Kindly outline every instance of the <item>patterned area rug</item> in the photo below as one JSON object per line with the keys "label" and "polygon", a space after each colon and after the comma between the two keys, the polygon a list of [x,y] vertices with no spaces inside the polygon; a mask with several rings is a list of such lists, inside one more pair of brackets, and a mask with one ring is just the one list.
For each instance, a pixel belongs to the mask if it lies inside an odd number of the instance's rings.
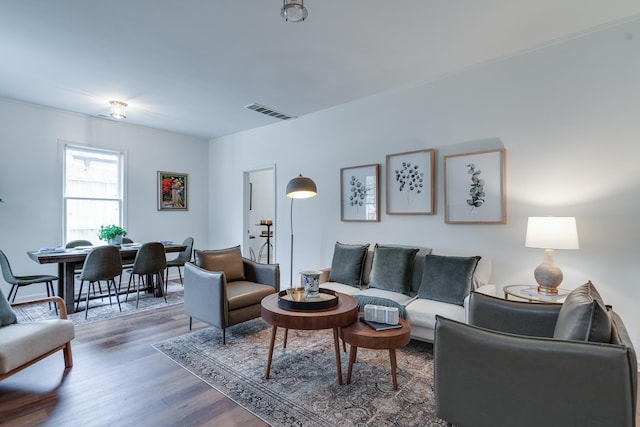
{"label": "patterned area rug", "polygon": [[269,381],[264,379],[271,327],[260,319],[256,319],[227,329],[227,344],[222,346],[220,329],[211,327],[155,344],[155,348],[201,379],[273,426],[422,426],[441,427],[447,425],[435,416],[435,406],[433,386],[433,357],[431,344],[415,341],[397,352],[398,391],[393,391],[388,350],[358,349],[357,361],[354,365],[351,384],[346,384],[348,353],[341,352],[344,385],[338,385],[332,334],[331,330],[313,331],[290,330],[286,349],[282,348],[283,330],[278,331]]}
{"label": "patterned area rug", "polygon": [[[122,312],[119,311],[115,297],[112,297],[112,305],[109,304],[109,299],[106,295],[103,299],[94,299],[89,301],[89,311],[85,320],[85,312],[86,308],[84,298],[81,302],[78,311],[74,313],[68,313],[68,318],[72,320],[75,325],[83,324],[136,312],[151,310],[158,307],[182,303],[184,299],[184,295],[183,288],[179,281],[174,282],[170,280],[168,285],[167,302],[161,297],[156,297],[149,293],[140,291],[140,298],[138,308],[136,308],[136,292],[130,292],[127,303],[125,300],[126,295],[119,295],[121,304]],[[53,308],[50,310],[47,303],[24,307],[18,307],[14,309],[18,318],[18,322],[35,321],[44,319],[57,317]],[[126,289],[126,283],[123,283],[123,289]]]}

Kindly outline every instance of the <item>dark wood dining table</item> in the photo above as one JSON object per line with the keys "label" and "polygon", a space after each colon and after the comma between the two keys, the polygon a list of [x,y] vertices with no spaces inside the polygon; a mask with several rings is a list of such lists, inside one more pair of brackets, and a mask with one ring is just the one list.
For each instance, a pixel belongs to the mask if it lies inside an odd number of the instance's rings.
{"label": "dark wood dining table", "polygon": [[[92,247],[67,248],[63,252],[41,251],[28,251],[27,254],[31,259],[40,264],[58,263],[58,295],[64,299],[67,310],[70,313],[74,312],[74,301],[75,269],[78,264],[82,264]],[[139,244],[134,244],[120,247],[120,252],[123,260],[129,260],[133,261],[141,245]],[[186,246],[179,244],[164,244],[165,252],[170,253],[180,252],[185,250]],[[162,288],[160,292],[158,296],[162,296]]]}

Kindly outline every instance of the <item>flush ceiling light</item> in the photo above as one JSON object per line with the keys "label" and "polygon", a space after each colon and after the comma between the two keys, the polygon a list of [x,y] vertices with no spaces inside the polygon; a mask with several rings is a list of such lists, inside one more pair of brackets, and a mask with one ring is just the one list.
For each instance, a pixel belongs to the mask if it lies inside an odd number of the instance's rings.
{"label": "flush ceiling light", "polygon": [[112,118],[120,120],[121,119],[126,119],[126,108],[128,104],[120,101],[111,100],[109,102],[111,106],[111,111],[110,115]]}
{"label": "flush ceiling light", "polygon": [[283,5],[281,11],[281,16],[288,22],[300,22],[305,20],[308,16],[308,12],[304,5],[304,0],[297,1],[293,0],[283,0]]}

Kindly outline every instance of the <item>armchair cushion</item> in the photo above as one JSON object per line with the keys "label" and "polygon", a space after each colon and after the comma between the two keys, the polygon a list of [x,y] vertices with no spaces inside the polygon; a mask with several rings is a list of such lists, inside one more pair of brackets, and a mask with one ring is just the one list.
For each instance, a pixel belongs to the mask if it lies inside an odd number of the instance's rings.
{"label": "armchair cushion", "polygon": [[473,278],[474,272],[480,258],[479,256],[467,257],[432,255],[427,255],[425,258],[422,278],[422,282],[418,291],[418,297],[421,298],[450,303],[462,306],[464,305],[464,300],[469,294],[472,288]]}
{"label": "armchair cushion", "polygon": [[232,282],[238,280],[245,280],[244,266],[241,252],[239,245],[231,248],[216,250],[195,250],[195,265],[209,271],[219,271],[224,273],[227,282]]}
{"label": "armchair cushion", "polygon": [[413,261],[419,249],[415,248],[388,246],[380,246],[376,244],[374,251],[373,263],[370,278],[369,287],[381,289],[407,294],[409,293],[413,269]]}
{"label": "armchair cushion", "polygon": [[568,295],[560,310],[554,332],[554,338],[569,340],[574,340],[600,342],[609,343],[611,340],[611,331],[612,325],[609,313],[601,297],[593,285],[590,281],[575,289]]}
{"label": "armchair cushion", "polygon": [[17,322],[17,319],[15,313],[12,309],[0,288],[0,327],[12,324]]}
{"label": "armchair cushion", "polygon": [[364,266],[369,244],[361,245],[352,245],[336,242],[332,261],[329,281],[336,282],[359,288],[362,286],[362,278]]}

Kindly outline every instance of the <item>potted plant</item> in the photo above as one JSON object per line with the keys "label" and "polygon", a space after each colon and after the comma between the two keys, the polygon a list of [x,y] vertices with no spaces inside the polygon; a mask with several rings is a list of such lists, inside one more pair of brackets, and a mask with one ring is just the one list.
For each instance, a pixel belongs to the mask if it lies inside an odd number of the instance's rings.
{"label": "potted plant", "polygon": [[101,226],[98,236],[100,240],[106,241],[111,245],[121,245],[122,241],[122,237],[127,235],[127,231],[120,227],[112,224],[108,226]]}

